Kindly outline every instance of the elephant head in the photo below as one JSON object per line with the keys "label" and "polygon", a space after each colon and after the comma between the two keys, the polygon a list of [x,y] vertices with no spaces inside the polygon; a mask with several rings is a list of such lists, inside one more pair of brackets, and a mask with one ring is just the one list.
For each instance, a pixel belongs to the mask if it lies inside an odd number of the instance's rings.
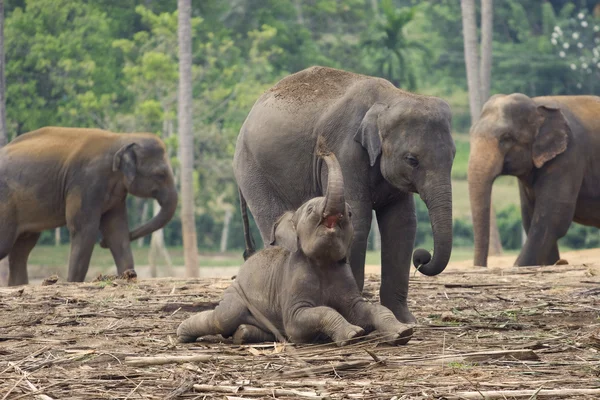
{"label": "elephant head", "polygon": [[124,144],[114,155],[112,168],[114,172],[120,172],[125,186],[128,192],[136,196],[144,198],[155,198],[161,207],[160,212],[149,221],[131,232],[129,237],[132,241],[149,234],[165,226],[172,218],[177,208],[178,196],[171,167],[167,155],[164,143],[154,135],[144,135],[136,134],[133,139],[128,138],[128,143]]}
{"label": "elephant head", "polygon": [[508,95],[494,95],[484,105],[480,119],[472,126],[470,134],[471,145],[468,172],[469,193],[472,213],[475,245],[474,266],[487,266],[489,239],[490,209],[492,185],[498,175],[512,175],[523,179],[534,170],[541,168],[548,162],[566,150],[570,128],[567,121],[557,104],[549,101],[539,104],[527,96],[519,93]]}
{"label": "elephant head", "polygon": [[271,240],[271,244],[281,246],[292,252],[300,251],[310,258],[319,262],[328,263],[344,260],[347,256],[353,238],[353,227],[351,221],[351,213],[344,197],[344,186],[341,168],[334,154],[326,149],[323,138],[319,137],[318,150],[320,157],[324,159],[328,168],[328,181],[325,196],[314,198],[305,203],[295,212],[289,211],[284,214],[274,223]]}
{"label": "elephant head", "polygon": [[420,272],[429,276],[437,275],[445,269],[450,257],[452,245],[452,204],[451,171],[456,149],[451,134],[451,110],[446,102],[436,97],[418,96],[403,92],[402,97],[388,101],[375,103],[366,113],[354,138],[358,142],[367,150],[371,167],[375,166],[379,158],[379,167],[385,180],[400,190],[418,193],[428,207],[434,239],[434,253],[432,258],[430,253],[420,248],[413,254],[413,262]]}

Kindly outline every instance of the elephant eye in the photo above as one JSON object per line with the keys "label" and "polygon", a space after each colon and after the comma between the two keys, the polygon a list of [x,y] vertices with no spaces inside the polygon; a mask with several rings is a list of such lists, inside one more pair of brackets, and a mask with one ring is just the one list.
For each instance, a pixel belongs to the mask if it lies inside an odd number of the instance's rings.
{"label": "elephant eye", "polygon": [[410,165],[411,167],[415,168],[419,166],[419,162],[417,158],[414,156],[410,154],[409,154],[405,156],[405,159],[406,163]]}
{"label": "elephant eye", "polygon": [[307,209],[307,213],[309,213],[309,214],[313,212],[314,207],[311,205],[312,206],[308,206]]}

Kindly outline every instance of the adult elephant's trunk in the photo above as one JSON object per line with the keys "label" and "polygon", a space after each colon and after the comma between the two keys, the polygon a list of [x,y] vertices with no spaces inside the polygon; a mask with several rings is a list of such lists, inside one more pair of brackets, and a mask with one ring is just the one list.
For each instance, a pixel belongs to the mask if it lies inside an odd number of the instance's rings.
{"label": "adult elephant's trunk", "polygon": [[487,266],[490,236],[490,219],[492,184],[496,177],[501,173],[503,161],[502,156],[499,152],[496,144],[489,141],[477,140],[473,140],[472,143],[468,169],[468,175],[469,193],[473,223],[474,243],[474,265],[483,267]]}
{"label": "adult elephant's trunk", "polygon": [[158,214],[146,223],[130,232],[130,241],[133,241],[137,239],[148,235],[164,227],[172,218],[175,213],[177,207],[178,199],[177,191],[173,188],[170,188],[158,193],[155,197],[161,208]]}
{"label": "adult elephant's trunk", "polygon": [[442,272],[446,267],[450,258],[452,247],[452,191],[449,177],[448,182],[431,185],[432,190],[421,191],[421,196],[428,208],[433,233],[434,245],[433,259],[429,252],[423,249],[417,249],[413,255],[413,262],[420,272],[428,276],[433,276]]}
{"label": "adult elephant's trunk", "polygon": [[326,162],[328,169],[328,180],[327,189],[325,195],[325,202],[323,210],[323,218],[327,221],[334,218],[336,223],[340,215],[345,213],[345,208],[344,185],[342,171],[335,155],[326,148],[322,139],[319,139],[319,154]]}

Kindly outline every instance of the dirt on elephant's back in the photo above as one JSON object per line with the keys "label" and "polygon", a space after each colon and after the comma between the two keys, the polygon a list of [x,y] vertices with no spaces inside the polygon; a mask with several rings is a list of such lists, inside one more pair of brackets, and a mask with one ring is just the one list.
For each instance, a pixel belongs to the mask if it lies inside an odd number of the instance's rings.
{"label": "dirt on elephant's back", "polygon": [[[231,279],[154,279],[135,281],[107,279],[81,284],[56,283],[48,286],[35,285],[16,288],[0,288],[0,393],[8,399],[27,398],[42,394],[56,399],[121,398],[224,398],[228,396],[250,398],[393,398],[482,398],[491,391],[499,391],[494,398],[544,398],[599,398],[600,392],[597,377],[600,371],[600,327],[598,320],[600,309],[600,264],[532,268],[449,269],[437,277],[411,276],[409,305],[419,321],[412,339],[407,346],[390,347],[370,337],[348,347],[338,348],[331,344],[293,346],[268,343],[249,346],[235,346],[231,341],[213,337],[191,344],[176,344],[175,331],[179,323],[194,312],[213,308]],[[368,274],[364,296],[370,301],[378,301],[379,276]]]}
{"label": "dirt on elephant's back", "polygon": [[315,66],[288,76],[280,81],[267,92],[277,99],[292,104],[301,105],[315,101],[317,99],[332,99],[340,97],[352,83],[369,78],[368,76],[361,75],[337,69]]}

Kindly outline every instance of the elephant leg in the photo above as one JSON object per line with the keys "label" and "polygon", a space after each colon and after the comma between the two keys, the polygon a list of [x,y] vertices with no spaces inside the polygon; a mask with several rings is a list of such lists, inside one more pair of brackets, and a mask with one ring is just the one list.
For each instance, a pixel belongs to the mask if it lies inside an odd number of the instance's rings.
{"label": "elephant leg", "polygon": [[409,341],[413,334],[413,330],[411,326],[398,321],[395,315],[387,308],[379,304],[372,304],[363,300],[353,302],[353,306],[348,317],[348,322],[364,327],[369,327],[375,330],[377,336],[379,336],[387,342],[394,345],[405,344]]}
{"label": "elephant leg", "polygon": [[275,336],[271,333],[265,331],[258,327],[254,325],[247,324],[243,324],[238,327],[233,335],[233,340],[234,344],[252,343],[267,342],[272,342],[276,341]]}
{"label": "elephant leg", "polygon": [[306,343],[311,341],[317,337],[320,332],[333,340],[339,346],[343,346],[347,344],[356,337],[362,336],[365,332],[362,327],[349,323],[341,314],[331,307],[320,306],[318,307],[304,307],[297,309],[290,313],[293,317],[284,322],[286,333],[293,343]]}
{"label": "elephant leg", "polygon": [[416,234],[416,216],[414,200],[412,194],[403,194],[399,199],[376,211],[378,223],[381,234],[381,281],[380,294],[381,304],[391,310],[399,321],[405,323],[415,323],[416,319],[409,310],[407,304],[411,258]]}
{"label": "elephant leg", "polygon": [[88,270],[94,246],[98,236],[100,223],[100,216],[99,207],[96,209],[89,207],[84,211],[81,206],[82,199],[78,196],[73,199],[67,196],[67,206],[66,214],[67,226],[69,230],[71,239],[71,245],[69,261],[68,278],[68,282],[84,282]]}
{"label": "elephant leg", "polygon": [[196,314],[181,323],[177,330],[178,340],[183,343],[193,342],[198,338],[203,336],[220,334],[224,337],[229,337],[233,335],[241,324],[246,323],[250,314],[243,300],[234,291],[230,286],[225,292],[223,300],[217,306],[214,310],[208,310]]}
{"label": "elephant leg", "polygon": [[525,243],[516,261],[516,265],[521,266],[554,265],[559,259],[559,255],[557,241],[567,233],[568,229],[572,222],[575,211],[576,199],[565,198],[561,199],[560,194],[569,192],[563,191],[558,194],[553,185],[549,185],[548,188],[541,187],[536,195],[536,202],[532,214],[530,226]]}
{"label": "elephant leg", "polygon": [[369,202],[360,202],[347,200],[352,214],[352,221],[354,230],[354,234],[350,252],[349,261],[354,278],[360,292],[362,292],[364,286],[365,262],[369,233],[371,228],[372,216],[372,204]]}
{"label": "elephant leg", "polygon": [[9,254],[9,286],[23,285],[28,284],[27,261],[30,253],[35,246],[40,236],[40,233],[25,233],[20,235]]}
{"label": "elephant leg", "polygon": [[130,242],[129,229],[125,202],[102,215],[100,223],[100,227],[103,237],[113,256],[117,269],[119,275],[129,269],[134,270],[134,262]]}

